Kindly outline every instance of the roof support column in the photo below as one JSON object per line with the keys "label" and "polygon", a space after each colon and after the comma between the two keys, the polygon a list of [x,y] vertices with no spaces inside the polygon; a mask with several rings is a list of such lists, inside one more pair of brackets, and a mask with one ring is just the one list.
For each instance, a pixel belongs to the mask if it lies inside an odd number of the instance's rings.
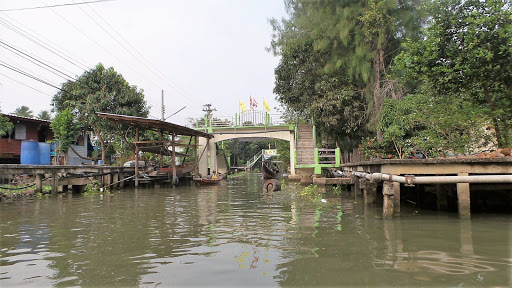
{"label": "roof support column", "polygon": [[194,176],[197,177],[199,173],[198,160],[198,153],[199,149],[198,142],[198,136],[194,136],[194,166]]}
{"label": "roof support column", "polygon": [[[139,163],[139,150],[138,143],[135,143],[135,180],[135,187],[138,187],[139,181],[138,183]],[[140,141],[139,140],[139,130],[137,126],[136,131],[136,142]]]}
{"label": "roof support column", "polygon": [[172,183],[173,185],[177,185],[178,184],[178,180],[176,168],[176,156],[175,151],[176,147],[175,142],[176,138],[176,134],[174,133],[172,133],[172,158],[173,172]]}

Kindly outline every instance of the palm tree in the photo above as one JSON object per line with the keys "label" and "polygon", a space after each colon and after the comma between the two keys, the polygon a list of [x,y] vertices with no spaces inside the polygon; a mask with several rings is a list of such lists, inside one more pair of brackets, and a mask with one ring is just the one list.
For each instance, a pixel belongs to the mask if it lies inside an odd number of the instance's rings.
{"label": "palm tree", "polygon": [[33,118],[33,113],[30,109],[29,107],[25,106],[21,106],[17,108],[16,109],[13,113],[14,115],[22,117]]}
{"label": "palm tree", "polygon": [[49,111],[45,110],[41,110],[37,116],[37,119],[49,121],[52,121],[52,116]]}

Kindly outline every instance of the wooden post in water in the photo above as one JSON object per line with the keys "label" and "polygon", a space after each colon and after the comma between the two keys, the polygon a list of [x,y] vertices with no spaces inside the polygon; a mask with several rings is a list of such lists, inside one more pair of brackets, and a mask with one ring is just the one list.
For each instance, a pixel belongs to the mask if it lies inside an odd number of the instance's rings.
{"label": "wooden post in water", "polygon": [[[139,152],[138,143],[135,143],[135,180],[135,187],[138,187],[139,182],[138,180],[138,176],[139,168],[138,170],[139,156]],[[139,130],[137,126],[136,131],[136,142],[140,141],[139,140]]]}
{"label": "wooden post in water", "polygon": [[383,184],[383,218],[392,218],[394,211],[394,186],[393,182],[388,181],[384,181]]}
{"label": "wooden post in water", "polygon": [[[457,193],[458,203],[459,217],[462,218],[469,218],[471,217],[470,208],[470,188],[469,183],[457,183]],[[468,173],[458,173],[458,176],[468,176]]]}

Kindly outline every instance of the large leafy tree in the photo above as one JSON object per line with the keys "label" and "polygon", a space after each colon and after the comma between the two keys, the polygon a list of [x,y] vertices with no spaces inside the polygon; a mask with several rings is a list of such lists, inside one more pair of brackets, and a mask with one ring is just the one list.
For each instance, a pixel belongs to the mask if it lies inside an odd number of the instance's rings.
{"label": "large leafy tree", "polygon": [[[374,0],[366,1],[341,1],[329,0],[319,1],[297,0],[287,0],[285,3],[290,16],[289,20],[271,20],[275,33],[271,45],[274,53],[282,56],[280,66],[276,71],[276,92],[284,104],[287,98],[295,99],[294,90],[305,91],[299,101],[307,102],[315,105],[298,108],[307,111],[309,107],[317,108],[317,115],[323,115],[325,119],[335,119],[342,115],[336,123],[330,123],[330,127],[338,125],[343,129],[325,129],[335,134],[340,130],[348,130],[355,125],[360,125],[359,129],[367,127],[375,131],[380,117],[380,111],[385,98],[397,96],[394,82],[385,77],[394,56],[400,52],[400,45],[406,37],[416,38],[421,22],[419,10],[419,1]],[[288,66],[294,68],[302,63],[306,63],[305,69],[278,70]],[[279,74],[283,74],[285,81],[281,81]],[[307,78],[308,82],[302,82],[302,78]],[[366,117],[371,121],[367,126]],[[292,80],[287,82],[286,76]],[[277,87],[281,84],[285,89]]]}
{"label": "large leafy tree", "polygon": [[426,29],[425,38],[420,41],[409,40],[405,46],[406,50],[396,59],[397,67],[405,71],[408,79],[418,80],[434,89],[436,97],[449,94],[454,95],[452,102],[470,101],[487,109],[495,130],[498,142],[501,147],[511,144],[512,110],[512,17],[510,0],[489,0],[485,1],[475,0],[438,0],[433,2],[430,8],[431,14],[430,23]]}
{"label": "large leafy tree", "polygon": [[13,114],[18,116],[30,118],[33,118],[33,113],[30,109],[29,107],[25,106],[21,106],[17,108],[16,108]]}
{"label": "large leafy tree", "polygon": [[113,123],[98,116],[96,113],[101,112],[134,116],[143,117],[147,117],[149,109],[144,99],[143,91],[135,86],[130,85],[124,78],[111,67],[106,69],[102,64],[98,64],[95,68],[85,72],[75,80],[64,83],[61,90],[53,98],[52,103],[57,112],[67,109],[71,109],[75,115],[78,123],[82,128],[92,130],[97,138],[101,147],[102,155],[102,160],[105,161],[105,153],[108,149],[115,138],[120,136],[119,129]]}

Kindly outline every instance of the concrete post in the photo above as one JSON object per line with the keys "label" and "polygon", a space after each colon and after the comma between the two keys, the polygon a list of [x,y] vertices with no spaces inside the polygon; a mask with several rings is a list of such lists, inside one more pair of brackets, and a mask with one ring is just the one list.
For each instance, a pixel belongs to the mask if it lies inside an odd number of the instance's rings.
{"label": "concrete post", "polygon": [[42,186],[43,186],[42,184],[43,174],[36,174],[35,180],[36,182],[36,193],[42,193]]}
{"label": "concrete post", "polygon": [[376,198],[376,195],[377,183],[371,182],[364,178],[361,178],[360,181],[361,188],[363,192],[363,197],[364,205],[369,205],[374,203]]}
{"label": "concrete post", "polygon": [[290,154],[290,174],[292,175],[296,175],[295,168],[295,144],[295,134],[292,130],[292,132],[290,132],[290,142],[289,140],[290,146],[289,150]]}
{"label": "concrete post", "polygon": [[394,211],[393,216],[400,216],[400,200],[401,202],[400,195],[400,183],[398,182],[393,182],[394,190]]}
{"label": "concrete post", "polygon": [[362,179],[365,181],[360,183],[364,192],[364,201],[365,205],[368,205],[376,203],[375,202],[376,197],[377,183],[371,182],[365,179]]}
{"label": "concrete post", "polygon": [[466,219],[468,220],[462,220],[459,222],[460,230],[460,252],[464,254],[473,255],[474,255],[473,241],[472,236],[472,224],[470,219]]}
{"label": "concrete post", "polygon": [[383,218],[390,218],[393,216],[394,210],[394,185],[393,183],[389,181],[385,181],[384,183],[383,181],[383,192],[382,190],[383,196]]}
{"label": "concrete post", "polygon": [[210,140],[208,145],[210,165],[210,173],[213,173],[214,170],[217,170],[216,147],[215,142],[214,144],[213,140]]}
{"label": "concrete post", "polygon": [[[117,183],[114,186],[118,188],[119,188],[119,179],[120,181],[119,175],[119,171],[117,171],[117,173],[112,174],[113,176],[113,183]],[[114,188],[113,186],[112,189]]]}
{"label": "concrete post", "polygon": [[357,196],[361,195],[361,183],[359,177],[353,175],[351,176],[352,180],[351,191],[355,192],[354,193],[354,199],[357,199]]}
{"label": "concrete post", "polygon": [[[469,183],[457,183],[457,193],[458,203],[459,217],[462,218],[469,218],[471,217],[470,208],[470,190]],[[468,173],[458,173],[458,176],[468,176]]]}
{"label": "concrete post", "polygon": [[[119,180],[120,180],[124,179],[126,174],[121,172],[120,171],[118,178],[119,176]],[[120,182],[118,187],[123,188],[124,188],[125,184],[125,181],[122,181]]]}
{"label": "concrete post", "polygon": [[198,172],[203,176],[207,176],[208,174],[208,150],[207,152],[209,142],[207,138],[200,137],[199,140],[198,153],[199,157],[198,162]]}
{"label": "concrete post", "polygon": [[54,172],[51,177],[52,177],[52,189],[51,193],[54,195],[57,195],[58,191],[58,174]]}

